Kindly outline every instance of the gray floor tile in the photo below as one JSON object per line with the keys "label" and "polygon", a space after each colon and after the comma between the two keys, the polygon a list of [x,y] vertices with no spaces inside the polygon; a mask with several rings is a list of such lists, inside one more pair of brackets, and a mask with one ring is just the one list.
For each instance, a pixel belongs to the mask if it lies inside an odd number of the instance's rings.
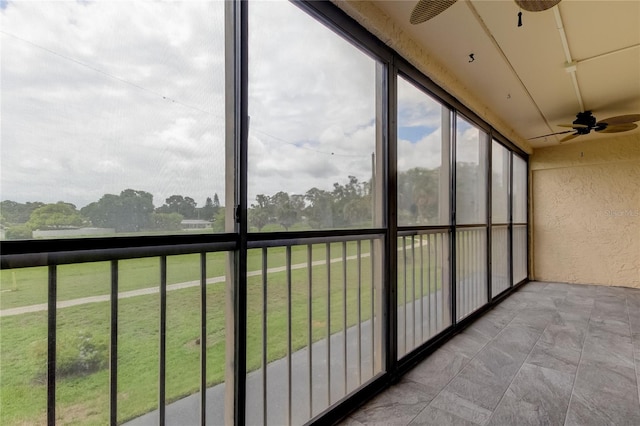
{"label": "gray floor tile", "polygon": [[566,426],[612,425],[627,425],[631,426],[640,424],[640,414],[635,409],[629,410],[627,405],[620,406],[614,400],[610,403],[604,404],[593,395],[584,395],[580,393],[574,393],[567,415],[565,423]]}
{"label": "gray floor tile", "polygon": [[545,412],[541,412],[538,405],[529,403],[523,400],[519,400],[512,396],[506,395],[499,408],[490,419],[487,425],[496,426],[516,425],[519,426],[538,426],[559,425],[563,423],[553,423],[548,417]]}
{"label": "gray floor tile", "polygon": [[612,338],[619,336],[627,338],[631,336],[631,330],[628,319],[617,320],[610,318],[601,319],[592,317],[589,322],[588,332],[589,336],[594,336],[606,339],[611,337]]}
{"label": "gray floor tile", "polygon": [[513,320],[509,325],[516,326],[521,326],[535,329],[541,332],[544,330],[550,321],[551,317],[557,310],[541,307],[529,307],[522,310]]}
{"label": "gray floor tile", "polygon": [[364,424],[406,425],[426,407],[431,400],[430,394],[431,390],[425,388],[425,386],[409,380],[403,380],[376,397],[356,412],[351,415],[353,419]]}
{"label": "gray floor tile", "polygon": [[594,301],[593,297],[576,294],[569,292],[566,297],[563,304],[557,309],[560,311],[567,312],[584,313],[586,310],[590,315],[590,311],[594,308]]}
{"label": "gray floor tile", "polygon": [[573,323],[566,323],[563,325],[549,324],[540,337],[540,341],[552,346],[557,346],[563,348],[570,349],[578,351],[582,349],[586,335],[587,325],[586,323],[581,324]]}
{"label": "gray floor tile", "polygon": [[579,366],[574,387],[574,393],[587,395],[590,394],[601,395],[603,404],[607,403],[604,397],[608,395],[614,397],[632,402],[640,408],[640,404],[638,400],[638,392],[635,369],[623,366],[616,366],[614,367],[597,362],[587,363],[582,361]]}
{"label": "gray floor tile", "polygon": [[544,282],[530,282],[528,283],[522,287],[520,291],[525,292],[543,292],[544,290],[548,285],[548,283]]}
{"label": "gray floor tile", "polygon": [[473,403],[489,410],[493,410],[496,406],[520,367],[522,362],[493,346],[488,345],[453,379],[445,389]]}
{"label": "gray floor tile", "polygon": [[582,354],[582,362],[587,363],[591,363],[596,362],[613,367],[618,366],[623,366],[629,368],[634,368],[634,357],[633,346],[631,338],[618,337],[614,338],[589,337],[585,342]]}
{"label": "gray floor tile", "polygon": [[517,374],[494,413],[489,424],[540,425],[556,425],[564,422],[571,395],[575,375],[564,373],[538,366],[525,363]]}
{"label": "gray floor tile", "polygon": [[570,325],[581,328],[585,330],[587,329],[590,317],[591,310],[575,311],[576,310],[568,311],[562,310],[562,306],[559,306],[557,311],[551,315],[550,324],[557,325],[562,325],[566,326]]}
{"label": "gray floor tile", "polygon": [[486,338],[491,339],[495,337],[512,319],[507,320],[507,318],[503,316],[498,316],[490,317],[484,316],[476,321],[473,325],[473,331],[481,334],[485,336]]}
{"label": "gray floor tile", "polygon": [[455,416],[473,424],[484,424],[490,417],[492,412],[493,411],[480,406],[469,400],[449,391],[445,390],[438,395],[430,404],[430,407],[432,407]]}
{"label": "gray floor tile", "polygon": [[565,373],[575,375],[581,355],[581,349],[574,349],[539,341],[529,355],[526,362],[530,364],[555,370]]}
{"label": "gray floor tile", "polygon": [[439,350],[434,353],[426,360],[405,375],[406,379],[425,385],[425,398],[430,400],[436,396],[464,367],[471,359],[471,358],[447,347]]}
{"label": "gray floor tile", "polygon": [[586,424],[640,425],[640,407],[635,369],[623,367],[612,368],[601,364],[591,364],[581,363],[577,375],[573,393],[567,416],[567,424],[573,425]]}
{"label": "gray floor tile", "polygon": [[640,407],[637,375],[640,370],[640,289],[633,289],[557,283],[530,283],[512,295],[446,344],[406,375],[402,382],[369,403],[350,417],[351,425],[480,425],[640,425]]}
{"label": "gray floor tile", "polygon": [[[364,426],[364,423],[362,423],[354,419],[354,418],[350,416],[340,422],[339,424],[342,426]],[[370,424],[372,423],[368,423],[366,424]]]}
{"label": "gray floor tile", "polygon": [[426,425],[441,426],[445,425],[458,426],[475,426],[478,424],[466,420],[453,414],[428,405],[410,424],[411,426]]}
{"label": "gray floor tile", "polygon": [[491,339],[484,334],[479,332],[473,327],[467,329],[455,336],[446,344],[446,348],[461,354],[470,358],[474,357]]}
{"label": "gray floor tile", "polygon": [[523,325],[519,326],[509,325],[498,334],[490,344],[504,352],[510,355],[519,362],[523,362],[530,352],[540,337],[541,331]]}

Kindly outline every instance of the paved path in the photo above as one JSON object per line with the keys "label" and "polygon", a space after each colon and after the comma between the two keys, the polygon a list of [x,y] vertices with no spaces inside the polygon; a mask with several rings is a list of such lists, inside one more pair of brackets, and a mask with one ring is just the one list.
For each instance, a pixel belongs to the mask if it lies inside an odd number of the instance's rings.
{"label": "paved path", "polygon": [[[108,302],[110,299],[110,295],[99,295],[56,302],[59,309],[92,303]],[[0,310],[0,317],[17,315],[34,312],[46,311],[49,306],[45,303],[38,304]],[[159,286],[152,287],[122,292],[118,293],[118,299],[122,299],[159,293]],[[200,280],[191,281],[167,285],[167,291],[172,291],[199,286]],[[207,285],[225,282],[226,276],[217,276],[219,277],[207,278]],[[267,273],[277,273],[286,271],[286,266],[281,266],[267,269]],[[307,262],[291,265],[292,270],[307,268]],[[261,276],[262,270],[248,272],[247,276]],[[312,266],[318,266],[326,264],[325,260],[312,261]],[[342,257],[331,259],[331,264],[335,263],[342,262]],[[356,255],[346,257],[348,261],[357,259]],[[370,253],[361,253],[362,258],[370,257]]]}
{"label": "paved path", "polygon": [[[108,302],[110,299],[110,295],[100,295],[94,296],[79,298],[57,302],[57,309],[61,309],[81,305],[92,303]],[[11,316],[35,312],[45,311],[49,308],[47,303],[38,304],[0,310],[0,317]],[[122,299],[159,293],[159,286],[152,287],[122,292],[118,293],[118,299]],[[167,285],[167,291],[172,291],[199,286],[200,280],[192,281]],[[207,279],[207,285],[212,284],[225,282],[225,276],[219,276]],[[286,271],[286,266],[281,266],[267,269],[267,273],[277,273]],[[307,262],[291,265],[292,270],[307,268]],[[248,272],[247,276],[249,277],[262,275],[262,270]],[[318,266],[327,264],[325,260],[312,261],[312,266]],[[342,262],[342,257],[330,259],[332,264]],[[357,259],[356,255],[346,257],[347,261]],[[369,257],[371,253],[362,253],[360,257],[364,258]],[[423,241],[422,246],[427,245],[428,241]],[[416,241],[415,245],[420,245]],[[401,246],[398,250],[402,250]]]}
{"label": "paved path", "polygon": [[[350,392],[359,386],[358,376],[357,327],[347,329],[347,370],[345,376],[344,357],[344,332],[335,333],[331,337],[330,352],[331,402],[333,403],[345,396],[345,377],[346,379],[346,393]],[[267,425],[286,425],[288,413],[288,366],[286,357],[267,364],[267,390],[265,399],[267,404]],[[291,354],[291,383],[292,389],[291,424],[302,424],[309,420],[309,376],[308,347]],[[312,344],[312,375],[313,391],[311,395],[314,416],[328,407],[327,338]],[[196,393],[165,406],[166,425],[199,426],[200,394]],[[247,425],[263,424],[263,382],[262,369],[247,374]],[[224,425],[225,395],[226,387],[224,383],[206,389],[207,409],[207,425]],[[372,377],[371,352],[371,321],[363,321],[361,328],[362,355],[361,366],[361,381],[365,382]],[[155,410],[124,424],[128,426],[158,426],[158,411]]]}
{"label": "paved path", "polygon": [[[358,326],[347,328],[346,338],[343,330],[331,335],[328,358],[327,338],[313,343],[312,352],[311,385],[307,346],[291,355],[291,424],[304,424],[312,417],[322,412],[329,406],[328,395],[331,388],[331,404],[335,403],[375,376],[372,361],[373,346],[370,320],[361,322],[360,333],[361,356],[358,364]],[[263,383],[262,369],[247,373],[247,402],[246,421],[247,425],[263,424],[263,401],[267,403],[266,421],[267,425],[286,425],[289,405],[288,399],[289,379],[287,357],[268,363],[266,394],[263,400]],[[413,317],[422,319],[422,327],[419,321],[409,321],[400,332],[399,346],[404,347],[404,335],[413,337],[421,334],[414,327],[425,331],[424,340],[438,332],[433,326],[438,323],[443,326],[441,315],[432,308],[437,305],[442,310],[443,294],[438,291],[422,298],[423,307],[419,307],[420,299],[407,303],[407,314],[413,316],[415,311],[426,312],[425,316]],[[200,396],[199,392],[166,405],[165,417],[166,425],[199,426]],[[206,389],[207,425],[224,425],[225,395],[226,389],[223,383]],[[158,409],[127,422],[124,426],[154,426],[158,424]],[[405,317],[405,310],[399,306],[399,318]],[[344,354],[346,342],[346,371]],[[312,412],[310,417],[310,400],[312,405]],[[417,346],[422,342],[414,342]]]}

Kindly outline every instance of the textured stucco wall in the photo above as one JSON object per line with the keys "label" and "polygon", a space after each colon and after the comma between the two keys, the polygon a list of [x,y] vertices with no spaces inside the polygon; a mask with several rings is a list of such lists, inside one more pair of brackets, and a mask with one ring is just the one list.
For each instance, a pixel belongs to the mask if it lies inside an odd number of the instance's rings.
{"label": "textured stucco wall", "polygon": [[535,150],[530,162],[531,174],[532,262],[534,278],[539,280],[578,283],[640,287],[640,135],[631,135],[569,144]]}
{"label": "textured stucco wall", "polygon": [[640,135],[567,144],[533,151],[529,143],[517,134],[459,81],[455,75],[415,42],[371,1],[355,0],[330,0],[369,31],[400,54],[408,61],[528,153],[535,152],[531,158],[530,191],[530,269],[535,279],[578,283],[589,283],[640,287]]}
{"label": "textured stucco wall", "polygon": [[464,85],[460,82],[452,71],[447,69],[434,57],[420,46],[397,25],[372,1],[358,0],[330,0],[336,5],[374,35],[397,52],[405,59],[442,88],[461,102],[527,153],[531,153],[532,149],[529,143],[519,135],[503,120],[499,117]]}

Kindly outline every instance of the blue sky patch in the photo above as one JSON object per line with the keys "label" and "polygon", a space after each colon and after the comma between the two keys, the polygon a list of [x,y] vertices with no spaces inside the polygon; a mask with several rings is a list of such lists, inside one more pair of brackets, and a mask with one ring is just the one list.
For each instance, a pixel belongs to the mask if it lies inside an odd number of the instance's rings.
{"label": "blue sky patch", "polygon": [[435,131],[436,129],[425,126],[405,126],[403,127],[398,127],[398,138],[403,140],[407,140],[412,143],[416,143],[427,135]]}

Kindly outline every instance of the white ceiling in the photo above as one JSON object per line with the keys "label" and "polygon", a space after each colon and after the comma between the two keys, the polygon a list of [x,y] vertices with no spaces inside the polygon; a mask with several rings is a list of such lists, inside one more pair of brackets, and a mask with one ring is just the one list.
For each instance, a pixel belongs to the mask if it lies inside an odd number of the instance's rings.
{"label": "white ceiling", "polygon": [[[557,124],[571,124],[577,112],[590,109],[598,120],[625,114],[640,114],[640,0],[615,1],[605,0],[595,1],[563,0],[556,6],[543,12],[522,12],[523,26],[517,27],[519,7],[513,0],[458,0],[454,5],[429,21],[416,25],[408,23],[411,12],[417,0],[377,1],[372,2],[410,37],[445,67],[471,92],[524,139],[566,130]],[[528,141],[533,148],[557,145],[565,134]],[[567,143],[610,137],[612,134],[590,132]],[[570,60],[575,63],[575,84],[565,65]],[[640,128],[620,135],[636,134],[640,139]],[[566,50],[561,39],[563,31],[566,36]],[[476,60],[468,62],[471,52]]]}

